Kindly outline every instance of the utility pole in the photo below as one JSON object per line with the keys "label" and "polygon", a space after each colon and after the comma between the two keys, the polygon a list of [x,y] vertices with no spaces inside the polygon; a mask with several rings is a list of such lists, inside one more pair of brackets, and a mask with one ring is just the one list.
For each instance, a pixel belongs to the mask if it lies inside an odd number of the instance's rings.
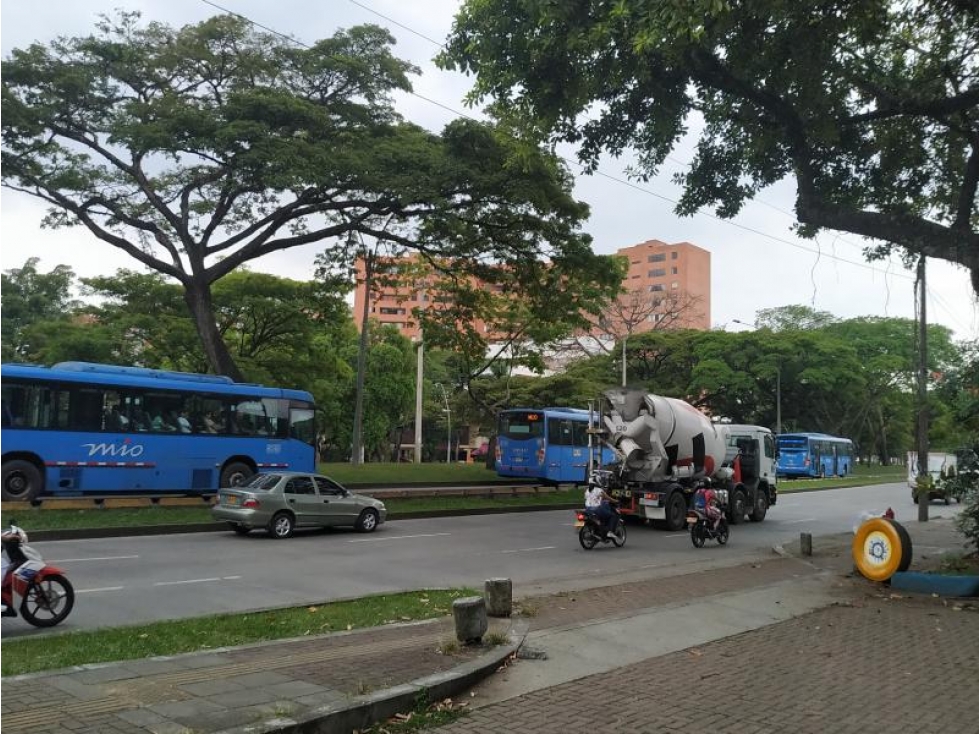
{"label": "utility pole", "polygon": [[627,385],[627,353],[626,349],[627,341],[627,335],[623,336],[622,345],[622,360],[621,381],[621,385],[624,389]]}
{"label": "utility pole", "polygon": [[[367,251],[361,237],[360,244],[360,252],[364,263],[365,271],[364,281],[365,291],[357,366],[355,397],[355,410],[352,443],[351,463],[355,465],[362,464],[364,459],[363,440],[363,400],[366,366],[366,355],[368,343],[368,328],[370,296],[372,287],[374,264],[374,258],[373,253]],[[349,237],[350,244],[355,245],[354,234],[351,230]]]}
{"label": "utility pole", "polygon": [[[917,404],[917,477],[928,476],[929,428],[929,420],[927,398],[927,328],[926,305],[926,284],[925,269],[926,257],[921,255],[917,269],[917,281],[919,310],[918,335]],[[918,522],[928,521],[930,496],[927,492],[918,496]]]}
{"label": "utility pole", "polygon": [[414,462],[418,464],[422,463],[422,423],[423,401],[423,365],[424,345],[422,333],[420,329],[418,338],[417,355],[416,380],[415,420],[414,443]]}
{"label": "utility pole", "polygon": [[782,431],[781,392],[781,368],[779,364],[776,367],[776,434],[780,435]]}

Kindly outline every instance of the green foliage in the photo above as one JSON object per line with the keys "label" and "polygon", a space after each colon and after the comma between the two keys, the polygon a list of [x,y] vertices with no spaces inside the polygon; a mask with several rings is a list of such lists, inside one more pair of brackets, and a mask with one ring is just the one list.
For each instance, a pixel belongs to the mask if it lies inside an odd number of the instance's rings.
{"label": "green foliage", "polygon": [[975,547],[975,552],[979,555],[979,455],[974,451],[960,452],[958,459],[958,470],[954,476],[946,478],[943,483],[943,488],[962,502],[963,506],[956,519],[956,525],[959,530],[966,538],[971,545]]}
{"label": "green foliage", "polygon": [[39,258],[33,257],[28,259],[22,267],[5,271],[0,277],[0,289],[2,293],[2,325],[0,337],[3,361],[24,361],[37,346],[29,333],[31,326],[46,321],[57,321],[67,329],[68,312],[79,304],[71,298],[74,273],[67,265],[58,265],[47,273],[40,273],[37,269]]}
{"label": "green foliage", "polygon": [[439,63],[475,76],[471,102],[489,98],[492,112],[529,140],[574,144],[584,167],[595,170],[603,153],[638,152],[637,178],[653,177],[680,140],[692,133],[700,138],[690,169],[676,177],[685,188],[676,211],[685,215],[713,206],[721,217],[733,217],[758,191],[791,175],[796,181],[799,234],[813,237],[822,227],[846,231],[889,243],[870,254],[883,254],[896,244],[904,252],[946,259],[971,269],[979,291],[979,167],[979,69],[974,62],[979,48],[979,5],[964,2],[855,0],[846,3],[769,0],[736,3],[707,0],[645,0],[597,4],[537,2],[533,0],[469,0],[463,4]]}
{"label": "green foliage", "polygon": [[[590,238],[579,230],[589,210],[571,196],[572,178],[556,157],[473,120],[454,120],[438,136],[402,120],[392,108],[393,94],[410,89],[409,76],[418,70],[390,53],[394,38],[380,26],[360,25],[300,49],[240,18],[229,14],[175,29],[160,23],[141,23],[137,13],[121,12],[98,23],[95,34],[15,50],[3,64],[3,184],[49,202],[48,226],[82,226],[100,240],[123,251],[158,274],[177,280],[210,369],[235,377],[278,368],[269,361],[271,340],[228,342],[243,335],[222,322],[217,284],[250,260],[317,241],[342,250],[346,235],[357,232],[425,255],[452,305],[418,314],[429,342],[464,353],[475,363],[485,352],[485,335],[475,328],[477,317],[504,333],[537,341],[582,322],[581,309],[594,311],[620,284],[615,264],[590,252]],[[244,330],[278,329],[266,312]],[[248,304],[223,304],[249,321]]]}

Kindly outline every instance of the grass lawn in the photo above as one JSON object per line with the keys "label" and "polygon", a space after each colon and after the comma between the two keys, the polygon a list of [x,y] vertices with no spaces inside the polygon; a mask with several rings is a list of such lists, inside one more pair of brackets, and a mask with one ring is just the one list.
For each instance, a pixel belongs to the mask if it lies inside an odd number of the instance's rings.
{"label": "grass lawn", "polygon": [[122,627],[4,640],[1,675],[8,676],[85,664],[169,655],[360,628],[379,626],[395,622],[429,619],[450,614],[453,599],[479,594],[474,589],[463,588],[444,590],[431,589],[405,593],[380,595],[313,606],[296,607],[246,614],[227,614]]}
{"label": "grass lawn", "polygon": [[789,493],[793,492],[840,488],[897,482],[904,481],[906,477],[906,469],[902,466],[885,466],[873,465],[869,466],[857,465],[854,475],[843,478],[831,477],[820,479],[779,479],[778,484],[779,492]]}

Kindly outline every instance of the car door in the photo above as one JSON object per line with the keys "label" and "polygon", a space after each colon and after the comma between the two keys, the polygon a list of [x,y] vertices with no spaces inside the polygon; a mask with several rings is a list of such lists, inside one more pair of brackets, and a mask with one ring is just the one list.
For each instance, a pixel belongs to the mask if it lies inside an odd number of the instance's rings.
{"label": "car door", "polygon": [[325,506],[317,492],[312,477],[305,475],[297,475],[288,479],[283,489],[283,496],[286,506],[295,513],[297,525],[327,525],[327,520],[325,510]]}
{"label": "car door", "polygon": [[323,505],[330,525],[354,525],[360,509],[354,497],[338,484],[326,477],[316,476],[314,478],[318,492],[323,501]]}

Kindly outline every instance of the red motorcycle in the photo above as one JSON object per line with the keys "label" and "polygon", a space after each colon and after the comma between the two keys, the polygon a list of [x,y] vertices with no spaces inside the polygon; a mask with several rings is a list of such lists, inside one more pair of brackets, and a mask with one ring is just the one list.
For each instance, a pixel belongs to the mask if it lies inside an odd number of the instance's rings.
{"label": "red motorcycle", "polygon": [[19,609],[21,615],[30,624],[37,627],[52,627],[63,621],[73,609],[75,593],[71,584],[65,576],[62,569],[46,564],[38,552],[27,544],[26,532],[12,524],[3,534],[3,551],[10,563],[11,568],[3,579],[2,590],[2,601],[5,606],[3,616],[16,616],[15,609]]}

